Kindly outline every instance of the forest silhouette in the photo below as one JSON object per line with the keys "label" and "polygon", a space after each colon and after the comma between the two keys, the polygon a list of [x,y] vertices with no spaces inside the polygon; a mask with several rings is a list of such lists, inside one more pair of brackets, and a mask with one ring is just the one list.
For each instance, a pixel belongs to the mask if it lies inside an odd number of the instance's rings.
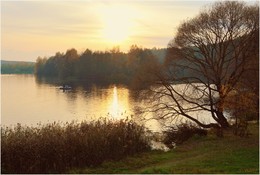
{"label": "forest silhouette", "polygon": [[94,51],[87,49],[82,53],[80,55],[75,48],[67,50],[66,54],[58,52],[53,56],[46,58],[38,57],[35,66],[35,74],[39,77],[53,77],[58,78],[64,82],[68,82],[72,80],[83,80],[89,82],[97,83],[101,82],[114,83],[124,83],[129,84],[134,81],[138,73],[146,66],[154,63],[158,64],[163,63],[166,52],[167,49],[159,49],[155,48],[151,49],[142,48],[132,44],[128,53],[121,52],[118,46],[108,51]]}

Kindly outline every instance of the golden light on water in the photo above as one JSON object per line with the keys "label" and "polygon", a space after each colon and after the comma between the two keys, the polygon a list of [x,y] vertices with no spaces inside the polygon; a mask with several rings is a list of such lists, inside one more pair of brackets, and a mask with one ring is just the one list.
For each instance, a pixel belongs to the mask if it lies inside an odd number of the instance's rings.
{"label": "golden light on water", "polygon": [[117,87],[114,87],[113,91],[113,95],[112,108],[112,114],[113,116],[117,116],[118,114],[118,108],[119,108],[118,104],[118,100]]}
{"label": "golden light on water", "polygon": [[[128,103],[128,93],[123,91],[118,92],[118,89],[115,85],[113,88],[113,91],[111,95],[111,99],[109,109],[109,115],[110,113],[113,118],[122,118],[126,117],[127,113],[131,111],[130,110]],[[120,100],[119,97],[119,93],[120,95]]]}

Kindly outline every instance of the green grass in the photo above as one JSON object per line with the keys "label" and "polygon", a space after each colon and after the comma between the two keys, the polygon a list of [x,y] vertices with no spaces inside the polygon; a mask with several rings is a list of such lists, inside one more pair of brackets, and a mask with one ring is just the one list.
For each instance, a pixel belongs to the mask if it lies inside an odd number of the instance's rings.
{"label": "green grass", "polygon": [[120,161],[114,162],[116,161],[105,162],[100,166],[93,168],[74,169],[69,171],[69,173],[144,173],[148,174],[150,173],[154,174],[159,173],[183,173],[187,174],[204,173],[221,173],[219,174],[228,173],[240,173],[244,174],[259,173],[259,126],[255,124],[250,126],[249,130],[252,135],[246,138],[234,136],[231,131],[225,131],[223,139],[210,134],[206,137],[194,137],[176,148],[168,152],[153,151],[139,154],[139,155],[128,157]]}

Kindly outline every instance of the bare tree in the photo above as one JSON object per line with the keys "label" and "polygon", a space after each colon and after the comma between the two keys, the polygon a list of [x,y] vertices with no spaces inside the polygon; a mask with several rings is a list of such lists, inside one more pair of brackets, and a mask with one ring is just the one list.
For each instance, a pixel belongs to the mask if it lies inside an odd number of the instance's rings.
{"label": "bare tree", "polygon": [[[205,128],[218,127],[225,128],[229,126],[225,113],[225,109],[224,105],[226,97],[233,91],[247,67],[247,64],[255,53],[251,50],[259,47],[258,41],[253,40],[259,32],[259,9],[258,5],[250,6],[242,2],[230,1],[222,1],[214,4],[210,7],[206,9],[194,18],[184,22],[179,27],[176,36],[169,44],[168,49],[168,56],[164,66],[160,71],[155,69],[152,71],[155,76],[156,87],[152,85],[150,89],[153,93],[154,102],[149,110],[155,112],[161,111],[157,118],[168,119],[182,116]],[[193,112],[200,112],[203,111],[208,111],[212,122],[206,123],[195,116]]]}

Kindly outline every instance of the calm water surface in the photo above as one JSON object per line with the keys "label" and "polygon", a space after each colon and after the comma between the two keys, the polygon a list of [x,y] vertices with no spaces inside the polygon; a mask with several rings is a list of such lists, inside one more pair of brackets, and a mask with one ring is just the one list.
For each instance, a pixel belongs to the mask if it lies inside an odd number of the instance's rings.
{"label": "calm water surface", "polygon": [[[84,120],[95,120],[101,117],[106,117],[114,119],[120,119],[134,115],[135,107],[138,106],[144,106],[145,104],[134,98],[131,91],[125,86],[116,85],[102,86],[93,85],[73,87],[73,90],[64,92],[59,89],[59,84],[50,84],[38,81],[33,75],[1,75],[1,125],[14,125],[18,123],[25,125],[34,125],[38,123],[44,123],[58,121],[65,122],[69,122],[73,120],[81,121]],[[156,128],[158,124],[154,121],[147,124],[148,126]]]}
{"label": "calm water surface", "polygon": [[[44,79],[39,79],[32,75],[1,75],[1,124],[6,126],[20,124],[30,126],[38,123],[42,124],[57,121],[63,122],[80,121],[84,120],[89,121],[96,120],[100,118],[121,119],[133,116],[135,121],[139,122],[154,131],[160,131],[161,126],[160,123],[154,120],[140,121],[140,117],[135,112],[137,107],[146,107],[149,105],[138,98],[127,86],[121,85],[106,85],[86,84],[82,83],[72,85],[73,89],[65,92],[58,87],[62,84],[56,80]],[[205,111],[192,112],[192,116],[196,117],[205,123],[214,122],[211,118],[209,112]],[[148,113],[147,118],[151,117],[154,113]],[[180,87],[183,85],[175,85]]]}

